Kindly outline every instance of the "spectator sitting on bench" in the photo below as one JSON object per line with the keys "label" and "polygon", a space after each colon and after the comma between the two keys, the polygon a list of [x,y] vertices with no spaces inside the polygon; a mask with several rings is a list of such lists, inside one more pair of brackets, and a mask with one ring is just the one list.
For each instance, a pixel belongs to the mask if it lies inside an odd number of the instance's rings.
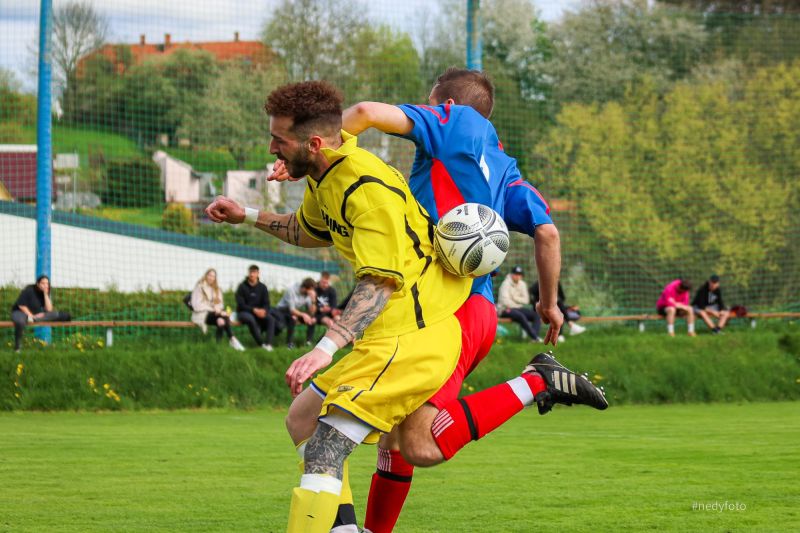
{"label": "spectator sitting on bench", "polygon": [[[701,317],[707,326],[711,329],[712,333],[719,333],[726,325],[730,315],[730,311],[724,306],[720,285],[720,277],[716,274],[712,274],[709,278],[698,290],[692,302],[694,312]],[[713,318],[717,318],[719,323],[715,324]]]}
{"label": "spectator sitting on bench", "polygon": [[331,285],[330,280],[331,276],[329,272],[323,270],[317,283],[316,294],[316,312],[314,316],[316,323],[308,326],[309,330],[307,338],[314,339],[315,324],[323,324],[327,329],[341,314],[341,310],[337,308],[337,293],[335,288]]}
{"label": "spectator sitting on bench", "polygon": [[15,332],[15,351],[20,352],[23,335],[25,326],[30,323],[43,322],[70,321],[71,317],[68,313],[55,310],[50,296],[50,281],[47,276],[43,275],[36,279],[36,283],[28,286],[23,289],[12,307],[11,318],[14,324]]}
{"label": "spectator sitting on bench", "polygon": [[[568,306],[565,302],[566,298],[560,280],[558,283],[557,305],[564,317],[566,326],[568,326],[570,335],[577,335],[586,331],[585,327],[576,323],[581,317],[578,306]],[[538,280],[530,286],[530,297],[531,301],[534,306],[539,300],[539,285]],[[562,330],[559,334],[559,340],[563,342],[563,325]]]}
{"label": "spectator sitting on bench", "polygon": [[686,319],[689,336],[696,337],[695,328],[695,317],[693,309],[689,304],[689,292],[691,289],[691,284],[688,280],[682,279],[676,279],[665,286],[663,291],[656,304],[657,313],[666,318],[668,334],[673,337],[675,336],[674,328],[675,316],[684,316]]}
{"label": "spectator sitting on bench", "polygon": [[[259,279],[260,271],[258,265],[251,265],[248,270],[248,276],[241,282],[236,291],[237,313],[238,321],[247,326],[255,342],[267,351],[273,351],[273,343],[275,332],[275,319],[270,312],[270,298],[268,288]],[[262,337],[262,333],[266,334],[266,338]]]}
{"label": "spectator sitting on bench", "polygon": [[538,334],[541,326],[541,319],[530,305],[530,297],[528,288],[523,280],[524,270],[519,266],[514,266],[510,273],[506,276],[499,289],[497,308],[498,315],[503,318],[508,318],[517,323],[530,338],[532,342],[542,342]]}
{"label": "spectator sitting on bench", "polygon": [[[276,330],[286,329],[287,335],[287,347],[294,348],[294,328],[296,322],[301,322],[309,326],[315,323],[316,305],[316,284],[312,278],[306,278],[300,283],[294,285],[286,290],[278,304],[271,311],[276,320]],[[313,332],[313,328],[308,328],[306,338],[306,345],[310,345]],[[306,311],[300,310],[305,307]]]}
{"label": "spectator sitting on bench", "polygon": [[192,321],[200,327],[204,334],[207,332],[207,325],[216,325],[216,340],[220,341],[224,332],[228,336],[230,346],[239,351],[244,351],[244,347],[233,334],[230,323],[230,317],[223,305],[223,296],[217,282],[217,274],[215,269],[210,268],[198,282],[192,292],[191,298],[192,312]]}

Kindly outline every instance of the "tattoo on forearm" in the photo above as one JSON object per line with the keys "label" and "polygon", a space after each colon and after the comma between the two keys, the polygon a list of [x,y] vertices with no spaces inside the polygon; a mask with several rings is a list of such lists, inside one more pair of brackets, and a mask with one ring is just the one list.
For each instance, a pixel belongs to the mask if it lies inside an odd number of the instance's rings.
{"label": "tattoo on forearm", "polygon": [[366,276],[358,282],[338,324],[346,329],[347,333],[354,338],[368,327],[374,321],[384,308],[388,301],[390,295],[385,290],[385,283],[382,279]]}
{"label": "tattoo on forearm", "polygon": [[[291,213],[287,227],[287,242],[297,245],[300,239],[300,229],[299,224],[294,213]],[[290,229],[293,230],[293,240],[290,239],[289,234]]]}
{"label": "tattoo on forearm", "polygon": [[346,326],[338,322],[333,322],[328,329],[340,337],[344,342],[344,346],[355,340],[356,334]]}
{"label": "tattoo on forearm", "polygon": [[358,445],[333,427],[322,421],[318,424],[316,431],[307,443],[304,456],[305,464],[304,470],[306,474],[327,474],[341,480],[343,476],[343,462]]}

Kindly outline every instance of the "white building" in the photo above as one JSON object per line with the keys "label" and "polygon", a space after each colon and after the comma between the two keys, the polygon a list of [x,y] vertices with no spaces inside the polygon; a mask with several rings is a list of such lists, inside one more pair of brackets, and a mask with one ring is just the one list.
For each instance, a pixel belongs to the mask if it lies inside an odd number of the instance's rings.
{"label": "white building", "polygon": [[153,160],[161,169],[161,184],[165,193],[165,201],[187,204],[197,203],[201,201],[201,176],[194,171],[191,165],[173,157],[163,151],[159,150],[154,153]]}

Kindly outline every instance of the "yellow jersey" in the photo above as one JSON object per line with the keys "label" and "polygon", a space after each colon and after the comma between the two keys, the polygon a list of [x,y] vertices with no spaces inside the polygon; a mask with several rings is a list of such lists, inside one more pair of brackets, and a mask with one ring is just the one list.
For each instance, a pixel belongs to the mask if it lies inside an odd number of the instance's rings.
{"label": "yellow jersey", "polygon": [[446,271],[439,262],[432,243],[434,226],[428,214],[415,199],[401,173],[373,154],[357,146],[357,138],[342,130],[343,143],[337,150],[324,148],[322,152],[331,165],[317,181],[309,177],[303,201],[296,214],[299,224],[308,235],[319,240],[332,243],[341,255],[351,263],[356,279],[368,275],[395,280],[396,288],[383,311],[364,332],[364,339],[401,335],[437,322],[454,313],[468,297],[472,280],[458,277]]}

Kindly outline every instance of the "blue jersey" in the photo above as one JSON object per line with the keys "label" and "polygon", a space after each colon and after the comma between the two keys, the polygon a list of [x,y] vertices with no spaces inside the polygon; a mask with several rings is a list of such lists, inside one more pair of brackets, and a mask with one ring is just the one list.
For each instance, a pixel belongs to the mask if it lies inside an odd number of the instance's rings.
{"label": "blue jersey", "polygon": [[[510,230],[533,236],[537,225],[551,223],[548,206],[539,192],[521,177],[515,161],[502,150],[494,125],[471,107],[445,104],[437,106],[407,105],[398,106],[415,125],[406,137],[416,144],[416,152],[409,182],[410,187],[417,200],[423,205],[435,221],[451,209],[465,202],[474,202],[490,206],[502,216]],[[491,277],[487,275],[476,279],[473,284],[472,293],[480,293],[493,302]]]}

